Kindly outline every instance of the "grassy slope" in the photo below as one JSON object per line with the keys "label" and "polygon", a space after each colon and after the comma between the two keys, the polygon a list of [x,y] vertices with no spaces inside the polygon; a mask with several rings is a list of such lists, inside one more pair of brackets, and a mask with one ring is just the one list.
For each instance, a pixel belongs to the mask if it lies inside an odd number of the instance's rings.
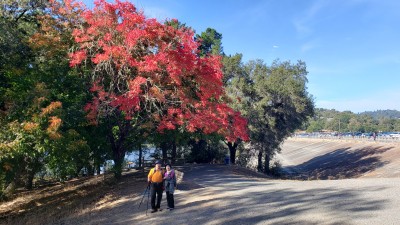
{"label": "grassy slope", "polygon": [[118,188],[122,185],[128,185],[144,181],[145,175],[139,171],[132,171],[124,174],[120,182],[116,183],[111,174],[106,176],[102,175],[88,178],[75,179],[64,183],[58,183],[50,185],[46,187],[40,187],[30,191],[21,190],[16,194],[15,198],[9,201],[0,203],[0,224],[50,224],[60,218],[86,210],[91,207],[95,207],[93,204],[105,198],[112,198],[113,190]]}

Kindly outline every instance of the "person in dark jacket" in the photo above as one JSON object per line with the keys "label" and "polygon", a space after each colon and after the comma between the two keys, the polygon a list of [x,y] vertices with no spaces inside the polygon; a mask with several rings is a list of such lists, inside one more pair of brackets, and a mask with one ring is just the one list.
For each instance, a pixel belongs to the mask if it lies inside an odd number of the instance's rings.
{"label": "person in dark jacket", "polygon": [[167,199],[168,208],[169,210],[173,210],[175,208],[174,201],[174,196],[173,196],[176,185],[176,179],[175,172],[172,168],[170,164],[167,164],[165,168],[164,178],[165,182],[164,182]]}

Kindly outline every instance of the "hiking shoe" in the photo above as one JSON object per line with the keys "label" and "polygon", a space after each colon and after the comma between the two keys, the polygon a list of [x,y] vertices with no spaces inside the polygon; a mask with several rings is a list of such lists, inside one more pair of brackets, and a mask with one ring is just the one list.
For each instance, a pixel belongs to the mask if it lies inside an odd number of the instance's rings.
{"label": "hiking shoe", "polygon": [[151,213],[153,213],[157,212],[157,209],[152,209]]}

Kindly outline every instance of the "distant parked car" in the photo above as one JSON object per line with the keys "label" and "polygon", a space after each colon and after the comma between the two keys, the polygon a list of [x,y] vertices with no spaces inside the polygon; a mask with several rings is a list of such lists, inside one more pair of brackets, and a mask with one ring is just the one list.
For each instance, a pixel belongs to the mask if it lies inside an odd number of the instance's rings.
{"label": "distant parked car", "polygon": [[363,133],[362,132],[361,137],[369,137],[373,134],[371,133]]}
{"label": "distant parked car", "polygon": [[344,132],[346,133],[342,133],[342,136],[350,137],[354,135],[353,134],[352,132]]}
{"label": "distant parked car", "polygon": [[354,136],[361,136],[363,134],[360,132],[356,132],[355,131]]}
{"label": "distant parked car", "polygon": [[391,132],[382,132],[378,133],[378,135],[379,137],[388,138],[390,137]]}
{"label": "distant parked car", "polygon": [[400,138],[400,132],[392,132],[390,135],[390,137],[395,138]]}

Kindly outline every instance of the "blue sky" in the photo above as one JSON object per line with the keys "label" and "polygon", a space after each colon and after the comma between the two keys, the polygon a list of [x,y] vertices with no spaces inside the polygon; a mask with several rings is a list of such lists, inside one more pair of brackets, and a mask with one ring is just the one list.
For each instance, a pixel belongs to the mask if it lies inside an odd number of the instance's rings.
{"label": "blue sky", "polygon": [[[289,60],[295,63],[299,60],[306,61],[308,72],[308,92],[314,96],[316,106],[320,108],[335,109],[340,111],[349,110],[356,113],[381,109],[400,109],[400,1],[396,0],[261,0],[204,0],[200,1],[180,0],[130,0],[138,8],[143,10],[148,17],[154,17],[161,21],[167,18],[175,18],[193,28],[198,34],[204,31],[209,27],[213,28],[223,35],[222,43],[226,54],[242,53],[244,57],[244,62],[253,59],[262,59],[268,66],[273,60],[278,58],[282,61]],[[85,4],[91,7],[93,0],[84,0]]]}

